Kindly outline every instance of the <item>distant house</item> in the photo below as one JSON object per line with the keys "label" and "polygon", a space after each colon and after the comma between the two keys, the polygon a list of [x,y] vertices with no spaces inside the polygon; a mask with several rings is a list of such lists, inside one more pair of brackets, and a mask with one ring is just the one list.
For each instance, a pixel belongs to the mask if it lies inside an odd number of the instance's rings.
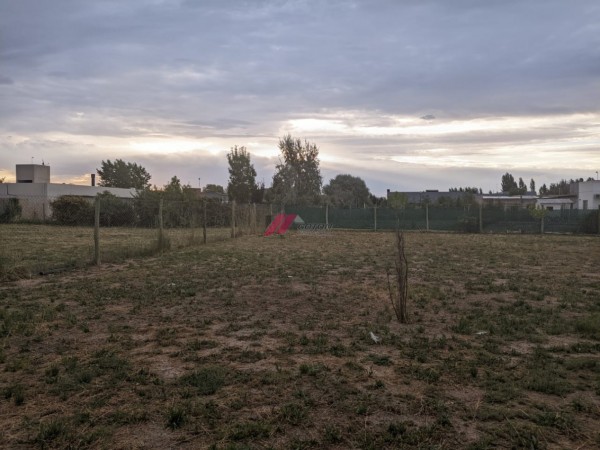
{"label": "distant house", "polygon": [[443,205],[458,204],[461,202],[480,203],[482,195],[469,192],[428,190],[420,192],[400,192],[387,189],[387,198],[389,206],[422,206],[427,204],[436,205]]}
{"label": "distant house", "polygon": [[51,217],[51,202],[61,196],[68,195],[86,197],[92,199],[99,193],[108,192],[120,198],[134,198],[137,189],[126,189],[95,186],[95,177],[92,173],[91,186],[82,185],[51,183],[50,172],[50,166],[34,164],[16,165],[16,183],[0,183],[0,201],[13,198],[18,199],[22,209],[21,218],[29,220],[45,220]]}
{"label": "distant house", "polygon": [[572,198],[569,196],[558,196],[554,197],[544,197],[538,198],[536,203],[536,207],[549,210],[569,210],[576,209],[577,203],[576,198]]}
{"label": "distant house", "polygon": [[538,198],[536,194],[532,192],[528,192],[522,195],[509,195],[508,193],[486,194],[482,195],[482,206],[500,206],[506,209],[511,208],[526,208],[535,206]]}
{"label": "distant house", "polygon": [[196,198],[201,199],[216,200],[222,203],[226,203],[229,201],[228,194],[214,191],[209,191],[203,190],[199,188],[190,188],[191,192],[193,193]]}
{"label": "distant house", "polygon": [[588,210],[600,208],[600,181],[596,180],[584,181],[574,182],[569,185],[569,194],[564,195],[548,196],[541,197],[536,201],[536,206],[550,210],[560,210],[569,209]]}

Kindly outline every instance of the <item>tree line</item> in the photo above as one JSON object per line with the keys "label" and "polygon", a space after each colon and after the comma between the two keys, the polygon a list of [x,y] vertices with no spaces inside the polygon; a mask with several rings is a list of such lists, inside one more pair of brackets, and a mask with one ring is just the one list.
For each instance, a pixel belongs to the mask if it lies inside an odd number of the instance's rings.
{"label": "tree line", "polygon": [[[339,174],[324,185],[320,170],[319,149],[316,144],[293,137],[289,134],[279,139],[278,148],[280,153],[270,187],[256,181],[257,174],[248,151],[244,146],[233,146],[227,154],[229,177],[227,187],[213,184],[204,186],[204,192],[226,194],[229,200],[241,203],[260,203],[265,202],[279,204],[310,205],[327,204],[344,208],[354,208],[366,206],[388,206],[388,199],[384,197],[379,198],[371,194],[364,180],[359,177],[348,174]],[[175,175],[164,188],[151,187],[150,182],[151,176],[142,166],[118,159],[103,161],[97,172],[100,178],[99,186],[111,187],[134,188],[139,191],[137,195],[147,199],[154,197],[183,200],[193,193],[191,186],[182,184]],[[506,195],[515,195],[536,194],[536,183],[532,177],[527,185],[522,177],[516,178],[507,171],[501,178],[501,190]],[[569,194],[569,183],[585,180],[581,179],[561,180],[548,186],[544,183],[539,189],[539,195],[554,195]],[[481,187],[453,187],[448,191],[469,194],[483,194]]]}
{"label": "tree line", "polygon": [[[308,141],[295,138],[288,134],[279,140],[278,146],[280,154],[271,186],[267,187],[256,180],[257,173],[251,160],[251,156],[246,147],[237,145],[231,148],[227,155],[229,177],[226,189],[219,185],[205,185],[203,192],[227,194],[229,200],[241,203],[259,203],[266,202],[278,204],[311,205],[326,203],[340,207],[361,207],[383,201],[371,194],[364,180],[358,177],[347,174],[339,174],[324,186],[320,170],[319,149],[317,145]],[[180,180],[175,176],[171,179],[170,183],[161,188],[150,186],[151,175],[140,165],[118,159],[103,161],[97,172],[100,178],[98,185],[105,187],[133,188],[138,191],[137,197],[148,200],[152,197],[183,200],[194,194],[190,185],[182,185]]]}

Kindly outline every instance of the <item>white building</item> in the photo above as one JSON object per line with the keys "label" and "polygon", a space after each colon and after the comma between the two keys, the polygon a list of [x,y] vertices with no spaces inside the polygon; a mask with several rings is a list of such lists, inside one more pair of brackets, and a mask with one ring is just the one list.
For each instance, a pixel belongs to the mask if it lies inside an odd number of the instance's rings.
{"label": "white building", "polygon": [[590,181],[570,183],[568,195],[541,197],[537,201],[535,206],[551,210],[563,210],[567,209],[590,210],[600,208],[600,181],[596,180],[590,180]]}
{"label": "white building", "polygon": [[[134,198],[137,189],[110,188],[92,185],[88,186],[82,185],[50,183],[50,166],[32,164],[16,165],[17,183],[0,183],[0,200],[14,198],[18,199],[22,209],[21,218],[32,220],[45,220],[51,217],[50,202],[61,196],[67,195],[85,197],[92,199],[99,193],[108,192],[120,198]],[[91,184],[95,184],[93,176]]]}
{"label": "white building", "polygon": [[600,181],[596,180],[581,182],[578,183],[577,208],[581,210],[596,209],[600,209]]}

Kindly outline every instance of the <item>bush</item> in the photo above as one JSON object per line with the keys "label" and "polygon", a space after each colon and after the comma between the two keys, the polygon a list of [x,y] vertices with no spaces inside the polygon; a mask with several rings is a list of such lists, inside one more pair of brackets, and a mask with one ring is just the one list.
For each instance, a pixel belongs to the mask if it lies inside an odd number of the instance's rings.
{"label": "bush", "polygon": [[52,217],[55,222],[62,225],[78,226],[89,225],[93,225],[94,221],[94,206],[89,200],[79,196],[69,196],[65,195],[58,198],[50,203],[52,210]]}
{"label": "bush", "polygon": [[0,223],[8,223],[12,222],[20,217],[22,212],[22,208],[17,198],[10,198],[8,199],[0,199]]}
{"label": "bush", "polygon": [[100,226],[133,226],[136,222],[136,217],[133,205],[125,200],[121,199],[106,191],[106,192],[97,195],[100,200]]}

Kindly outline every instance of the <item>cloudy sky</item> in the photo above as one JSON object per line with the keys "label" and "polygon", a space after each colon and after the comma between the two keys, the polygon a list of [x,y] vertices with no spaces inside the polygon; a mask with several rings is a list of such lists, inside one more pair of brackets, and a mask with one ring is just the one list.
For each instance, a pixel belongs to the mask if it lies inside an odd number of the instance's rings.
{"label": "cloudy sky", "polygon": [[160,187],[174,175],[192,186],[228,183],[226,154],[232,145],[247,146],[260,179],[269,186],[278,155],[277,140],[288,133],[318,144],[324,181],[342,172],[362,177],[375,194],[384,195],[387,187],[396,190],[446,189],[456,186],[475,186],[498,191],[502,174],[509,170],[515,177],[534,178],[538,186],[565,178],[594,176],[600,169],[600,2],[594,0],[249,0],[0,0],[0,176],[13,181],[15,163],[49,163],[54,182],[86,183],[102,160],[119,158],[144,165]]}

